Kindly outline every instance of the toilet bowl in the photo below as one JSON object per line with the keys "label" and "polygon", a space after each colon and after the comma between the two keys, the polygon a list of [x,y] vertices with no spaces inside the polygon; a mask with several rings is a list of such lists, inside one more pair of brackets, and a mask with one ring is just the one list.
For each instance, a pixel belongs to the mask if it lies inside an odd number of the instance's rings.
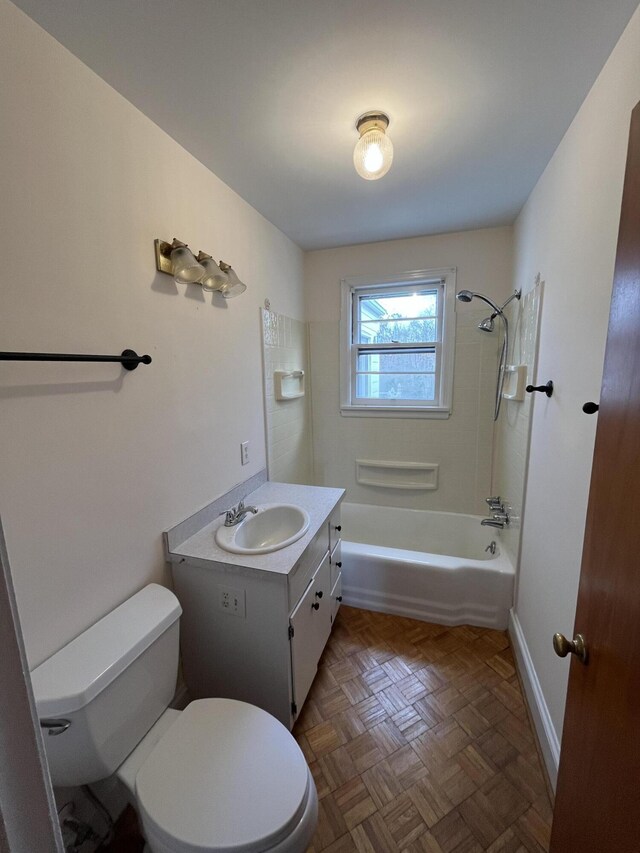
{"label": "toilet bowl", "polygon": [[289,731],[269,713],[247,703],[222,698],[198,699],[181,711],[167,708],[174,691],[177,668],[179,603],[170,591],[153,583],[102,619],[32,672],[32,681],[54,785],[81,785],[116,774],[126,787],[137,810],[149,850],[156,853],[301,853],[308,847],[316,827],[318,806],[315,786],[303,754]]}

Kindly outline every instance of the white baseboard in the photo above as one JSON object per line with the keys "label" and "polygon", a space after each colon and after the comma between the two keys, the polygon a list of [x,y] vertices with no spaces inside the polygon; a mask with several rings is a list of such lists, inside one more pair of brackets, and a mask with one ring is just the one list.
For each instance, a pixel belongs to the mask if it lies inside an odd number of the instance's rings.
{"label": "white baseboard", "polygon": [[516,661],[519,672],[549,778],[554,791],[556,787],[560,752],[560,746],[531,656],[520,624],[517,615],[511,609],[509,620],[509,632]]}

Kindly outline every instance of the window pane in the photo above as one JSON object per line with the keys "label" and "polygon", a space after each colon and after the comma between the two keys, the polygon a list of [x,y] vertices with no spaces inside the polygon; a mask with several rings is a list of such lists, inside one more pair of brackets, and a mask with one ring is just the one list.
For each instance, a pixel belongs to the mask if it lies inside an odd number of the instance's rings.
{"label": "window pane", "polygon": [[356,325],[355,343],[410,343],[433,342],[437,340],[437,318],[402,319],[394,318],[383,319],[362,321]]}
{"label": "window pane", "polygon": [[401,374],[356,374],[356,398],[384,399],[391,400],[395,399],[423,401],[435,401],[435,374],[415,373],[405,373]]}
{"label": "window pane", "polygon": [[358,354],[357,365],[357,372],[364,372],[370,371],[392,373],[407,372],[416,373],[421,372],[434,373],[436,366],[436,357],[434,352],[416,351],[377,351]]}
{"label": "window pane", "polygon": [[389,295],[384,294],[363,296],[359,298],[358,320],[363,321],[369,319],[405,318],[433,317],[437,315],[437,306],[438,290],[421,290],[415,291],[410,290]]}

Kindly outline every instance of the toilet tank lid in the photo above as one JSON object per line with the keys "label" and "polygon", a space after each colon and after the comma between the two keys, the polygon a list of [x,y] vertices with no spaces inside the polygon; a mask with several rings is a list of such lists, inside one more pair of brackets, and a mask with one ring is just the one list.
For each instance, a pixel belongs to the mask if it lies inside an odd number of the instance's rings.
{"label": "toilet tank lid", "polygon": [[178,600],[170,590],[157,584],[150,584],[101,619],[37,667],[30,673],[39,718],[56,717],[74,712],[85,706],[103,690],[180,617],[182,611]]}

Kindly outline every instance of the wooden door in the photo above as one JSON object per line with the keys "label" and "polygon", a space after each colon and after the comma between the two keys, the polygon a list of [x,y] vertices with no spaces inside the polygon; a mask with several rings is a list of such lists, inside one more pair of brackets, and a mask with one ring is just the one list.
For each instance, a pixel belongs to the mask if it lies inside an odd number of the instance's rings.
{"label": "wooden door", "polygon": [[624,188],[612,301],[599,412],[575,628],[585,638],[589,656],[586,666],[572,656],[551,847],[552,853],[638,853],[640,849],[640,103],[633,112]]}

